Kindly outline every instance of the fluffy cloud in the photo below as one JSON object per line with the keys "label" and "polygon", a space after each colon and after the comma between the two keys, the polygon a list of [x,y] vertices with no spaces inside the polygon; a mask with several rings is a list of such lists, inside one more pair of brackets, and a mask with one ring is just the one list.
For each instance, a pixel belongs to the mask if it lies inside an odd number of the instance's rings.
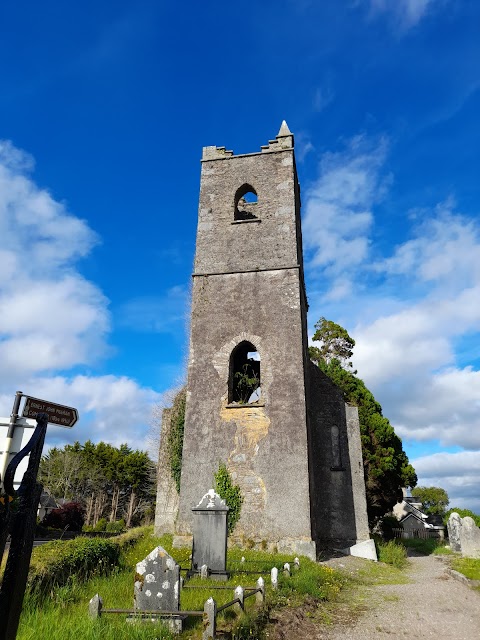
{"label": "fluffy cloud", "polygon": [[152,403],[158,402],[161,396],[150,389],[145,389],[127,377],[111,376],[78,375],[78,365],[92,365],[110,351],[107,341],[110,325],[107,300],[99,288],[81,275],[76,264],[79,258],[88,254],[99,240],[86,222],[69,212],[65,204],[58,201],[46,190],[38,187],[32,177],[34,163],[31,157],[8,142],[0,141],[0,236],[2,240],[0,251],[0,362],[0,414],[6,416],[10,413],[15,391],[21,386],[26,393],[79,408],[81,420],[72,431],[49,427],[49,443],[90,439],[104,439],[116,443],[127,441],[134,446],[143,446]]}
{"label": "fluffy cloud", "polygon": [[[458,212],[453,198],[428,209],[414,209],[404,218],[407,224],[407,239],[381,258],[382,248],[374,243],[383,222],[376,214],[376,202],[387,196],[386,143],[356,138],[344,152],[326,154],[320,164],[319,178],[307,195],[305,221],[306,266],[315,294],[312,300],[312,320],[324,315],[346,326],[356,341],[354,365],[380,402],[399,435],[411,442],[431,442],[449,449],[462,447],[478,461],[480,447],[480,372],[476,365],[479,355],[474,342],[480,331],[480,226],[477,221]],[[454,498],[464,497],[463,507],[474,481],[468,482],[453,478],[460,469],[443,473],[441,464],[436,472],[434,484],[455,488]],[[424,471],[430,456],[420,458],[418,472],[424,485],[430,477]]]}
{"label": "fluffy cloud", "polygon": [[75,268],[75,261],[88,253],[98,240],[96,235],[85,222],[70,214],[65,205],[57,201],[44,189],[40,189],[29,176],[34,166],[32,158],[8,142],[0,142],[0,237],[2,237],[0,281],[0,359],[3,365],[0,374],[0,381],[5,381],[5,377],[21,376],[36,372],[69,367],[90,361],[92,353],[103,354],[105,350],[104,339],[109,327],[107,302],[100,290],[81,276]]}
{"label": "fluffy cloud", "polygon": [[353,332],[357,341],[355,363],[365,380],[385,398],[389,414],[402,436],[419,440],[438,439],[446,446],[458,445],[467,448],[480,448],[480,373],[471,365],[459,366],[457,347],[462,338],[469,340],[480,330],[480,229],[476,222],[453,212],[450,204],[435,207],[413,230],[413,238],[398,247],[392,256],[375,265],[375,269],[383,274],[387,281],[394,279],[398,299],[403,299],[403,309],[384,315],[367,324],[359,323]]}
{"label": "fluffy cloud", "polygon": [[412,461],[417,471],[421,486],[440,486],[447,491],[450,501],[450,507],[468,508],[475,512],[480,514],[480,499],[478,488],[480,481],[480,451],[466,451],[454,453],[439,453],[418,458]]}
{"label": "fluffy cloud", "polygon": [[369,234],[373,222],[372,205],[382,197],[388,178],[382,177],[380,170],[384,163],[388,145],[387,140],[382,138],[373,142],[364,136],[358,136],[350,141],[342,152],[324,154],[320,163],[320,174],[318,180],[308,189],[303,224],[303,230],[307,255],[307,264],[311,277],[315,278],[315,270],[323,267],[323,273],[333,278],[330,284],[331,294],[335,299],[350,292],[350,276],[356,267],[365,262],[369,253]]}

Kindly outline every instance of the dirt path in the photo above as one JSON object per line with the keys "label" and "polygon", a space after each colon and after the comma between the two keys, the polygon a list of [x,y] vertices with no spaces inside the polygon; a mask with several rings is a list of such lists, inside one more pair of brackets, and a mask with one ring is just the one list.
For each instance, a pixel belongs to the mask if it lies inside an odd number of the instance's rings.
{"label": "dirt path", "polygon": [[[441,638],[445,640],[480,640],[480,593],[446,574],[444,563],[431,556],[410,557],[410,566],[404,572],[409,581],[405,584],[381,584],[370,586],[355,587],[347,592],[346,602],[338,607],[329,624],[322,624],[317,614],[306,611],[298,611],[293,619],[280,620],[269,637],[279,640],[321,640],[385,640],[391,638]],[[354,558],[344,558],[329,564],[353,574],[358,570],[360,560]]]}

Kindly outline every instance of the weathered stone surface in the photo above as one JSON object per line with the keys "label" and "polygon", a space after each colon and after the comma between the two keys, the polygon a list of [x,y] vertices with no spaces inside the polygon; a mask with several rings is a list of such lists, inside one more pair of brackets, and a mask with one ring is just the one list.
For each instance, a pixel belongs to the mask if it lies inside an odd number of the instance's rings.
{"label": "weathered stone surface", "polygon": [[447,523],[448,534],[449,540],[449,544],[452,551],[457,552],[461,552],[461,545],[460,540],[462,524],[462,519],[457,512],[453,512],[450,516]]}
{"label": "weathered stone surface", "polygon": [[192,568],[196,571],[202,571],[202,567],[208,567],[207,571],[220,572],[226,573],[227,543],[227,522],[228,506],[212,488],[202,498],[199,503],[192,511],[194,515],[193,528],[194,533],[193,537]]}
{"label": "weathered stone surface", "polygon": [[350,555],[367,559],[372,560],[376,562],[378,560],[376,550],[374,539],[370,539],[356,544],[348,548],[343,549],[340,551],[346,555]]}
{"label": "weathered stone surface", "polygon": [[180,606],[180,567],[175,561],[162,547],[158,546],[143,560],[136,565],[136,571],[134,589],[134,609],[141,611],[178,611]]}
{"label": "weathered stone surface", "polygon": [[[236,534],[315,558],[317,541],[354,544],[368,536],[360,441],[355,410],[346,408],[341,393],[308,359],[308,347],[300,213],[300,189],[296,173],[292,133],[283,124],[278,136],[258,153],[236,155],[222,147],[207,147],[203,156],[193,287],[190,345],[180,503],[176,529],[178,535],[191,535],[193,524],[192,506],[198,499],[198,487],[209,486],[220,462],[225,462],[245,498]],[[261,394],[259,401],[245,405],[233,404],[229,388],[232,354],[241,342],[252,344],[260,357]],[[246,187],[259,197],[256,203],[242,205],[246,217],[239,220],[237,195]]]}
{"label": "weathered stone surface", "polygon": [[475,522],[471,517],[467,516],[462,519],[462,525],[460,531],[460,538],[461,552],[463,556],[473,558],[480,558],[480,528],[476,526]]}
{"label": "weathered stone surface", "polygon": [[157,468],[157,478],[158,476],[155,518],[155,535],[160,536],[165,533],[174,533],[175,527],[175,522],[178,510],[179,497],[176,486],[171,474],[171,470],[169,460],[168,441],[168,437],[171,430],[171,419],[173,409],[167,408],[162,411],[162,423],[160,441],[159,456]]}

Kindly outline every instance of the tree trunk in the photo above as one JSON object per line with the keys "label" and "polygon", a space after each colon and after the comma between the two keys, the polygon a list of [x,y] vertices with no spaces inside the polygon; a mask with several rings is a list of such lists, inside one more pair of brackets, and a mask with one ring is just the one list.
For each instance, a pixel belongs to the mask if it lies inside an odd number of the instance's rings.
{"label": "tree trunk", "polygon": [[87,497],[86,504],[86,516],[85,523],[88,527],[91,523],[93,513],[94,497],[94,493],[93,493]]}
{"label": "tree trunk", "polygon": [[110,522],[114,522],[116,521],[117,513],[119,498],[120,490],[118,486],[119,485],[114,485],[112,496],[111,506],[111,510],[109,520]]}
{"label": "tree trunk", "polygon": [[135,492],[132,488],[128,505],[127,512],[126,523],[126,527],[129,528],[131,527],[132,518],[135,512],[136,503],[137,501],[137,497]]}

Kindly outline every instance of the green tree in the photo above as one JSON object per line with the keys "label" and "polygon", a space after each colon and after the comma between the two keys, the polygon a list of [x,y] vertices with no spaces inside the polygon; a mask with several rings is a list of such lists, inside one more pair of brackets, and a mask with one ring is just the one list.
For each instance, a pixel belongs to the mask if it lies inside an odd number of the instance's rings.
{"label": "green tree", "polygon": [[424,512],[429,515],[439,515],[444,516],[447,507],[449,503],[448,493],[443,489],[439,487],[430,487],[418,486],[412,490],[412,496],[418,499],[422,503]]}
{"label": "green tree", "polygon": [[329,363],[334,359],[338,360],[344,367],[352,368],[352,363],[349,361],[353,354],[353,349],[355,342],[344,328],[334,322],[321,317],[319,321],[315,324],[316,331],[312,339],[321,343],[320,347],[313,347],[309,350],[311,359],[318,363],[322,361]]}
{"label": "green tree", "polygon": [[[325,335],[332,336],[331,325],[341,330],[335,330],[332,345],[323,356],[321,349],[310,347],[309,352],[321,371],[327,375],[342,391],[346,402],[358,407],[366,488],[368,517],[371,525],[392,509],[401,493],[401,487],[409,486],[414,487],[417,482],[417,476],[404,451],[401,440],[395,433],[388,419],[383,416],[381,406],[361,379],[345,367],[351,368],[351,363],[346,362],[353,352],[354,341],[343,328],[322,318],[316,326],[327,327],[328,331]],[[334,356],[335,350],[339,357]],[[320,336],[316,332],[317,340]]]}
{"label": "green tree", "polygon": [[96,526],[100,519],[108,518],[112,523],[122,514],[128,525],[154,503],[155,471],[154,465],[146,453],[132,450],[126,443],[119,447],[103,442],[96,444],[88,441],[83,445],[77,442],[73,445],[66,445],[63,449],[53,448],[42,458],[39,473],[40,480],[53,496],[65,498],[79,503],[85,508],[85,525]]}
{"label": "green tree", "polygon": [[218,470],[214,475],[215,485],[215,490],[226,503],[229,508],[227,526],[229,535],[232,533],[241,515],[241,508],[243,501],[243,497],[239,486],[234,484],[231,476],[225,464],[221,463]]}

